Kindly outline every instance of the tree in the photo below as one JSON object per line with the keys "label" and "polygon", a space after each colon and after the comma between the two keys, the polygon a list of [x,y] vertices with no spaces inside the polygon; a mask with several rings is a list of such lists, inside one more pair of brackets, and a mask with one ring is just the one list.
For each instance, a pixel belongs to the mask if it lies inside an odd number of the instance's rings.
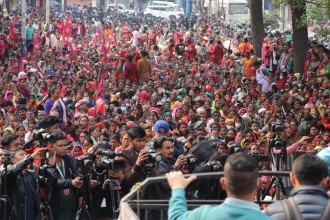
{"label": "tree", "polygon": [[306,1],[306,7],[307,12],[306,21],[307,25],[311,25],[313,26],[313,30],[315,33],[316,31],[319,36],[326,37],[330,32],[330,27],[329,23],[330,17],[330,1],[328,0],[321,0],[317,1]]}
{"label": "tree", "polygon": [[[308,31],[307,27],[312,24],[319,23],[324,34],[328,33],[329,28],[327,25],[329,21],[330,15],[330,0],[275,0],[277,3],[284,4],[286,3],[290,5],[292,14],[292,23],[293,39],[294,61],[294,72],[303,73],[304,69],[305,56],[308,48]],[[309,9],[307,14],[306,4],[308,4]]]}
{"label": "tree", "polygon": [[255,52],[260,56],[261,56],[261,52],[263,40],[265,36],[265,33],[263,19],[263,12],[262,7],[263,1],[261,0],[249,0],[249,4],[251,25],[252,39],[254,47]]}
{"label": "tree", "polygon": [[308,49],[308,32],[307,27],[306,18],[306,4],[305,0],[289,0],[289,4],[291,8],[292,14],[292,23],[293,39],[294,61],[294,72],[298,72],[302,74],[304,71],[304,65],[306,53]]}
{"label": "tree", "polygon": [[192,5],[194,5],[199,12],[199,13],[203,14],[204,12],[204,8],[205,0],[190,0],[192,1]]}
{"label": "tree", "polygon": [[279,28],[279,24],[280,18],[279,14],[280,14],[279,10],[267,10],[269,11],[264,11],[264,16],[263,14],[264,21],[264,25],[267,30],[270,28],[271,30],[275,30]]}

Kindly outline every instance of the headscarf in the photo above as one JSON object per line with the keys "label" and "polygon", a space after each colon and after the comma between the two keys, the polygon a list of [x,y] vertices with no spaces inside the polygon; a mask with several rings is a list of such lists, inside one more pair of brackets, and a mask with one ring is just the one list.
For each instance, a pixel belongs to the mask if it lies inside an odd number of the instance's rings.
{"label": "headscarf", "polygon": [[74,156],[74,152],[76,148],[80,148],[82,153],[81,155],[75,157],[75,159],[79,158],[80,157],[87,152],[83,152],[86,151],[79,145],[75,145],[70,152],[71,155]]}
{"label": "headscarf", "polygon": [[175,108],[172,112],[172,117],[174,120],[175,122],[176,120],[176,112],[181,109],[182,111],[184,110],[180,107]]}
{"label": "headscarf", "polygon": [[12,91],[7,90],[4,97],[4,100],[8,101],[8,97],[10,94],[14,95]]}
{"label": "headscarf", "polygon": [[[34,97],[36,101],[40,101],[42,96],[42,95],[40,91],[39,87],[36,87],[36,86],[32,88],[32,94]],[[37,89],[37,93],[34,93],[34,89]]]}

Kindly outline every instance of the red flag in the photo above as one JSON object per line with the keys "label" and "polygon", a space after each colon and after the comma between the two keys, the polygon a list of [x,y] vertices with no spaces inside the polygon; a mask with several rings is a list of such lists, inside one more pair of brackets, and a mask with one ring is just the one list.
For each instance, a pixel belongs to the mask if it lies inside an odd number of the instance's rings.
{"label": "red flag", "polygon": [[102,35],[101,31],[97,26],[96,31],[96,38],[98,39],[103,38]]}
{"label": "red flag", "polygon": [[9,36],[10,42],[13,48],[15,45],[15,40],[14,42],[15,37],[13,24],[11,22],[9,32]]}
{"label": "red flag", "polygon": [[72,36],[70,34],[70,30],[72,26],[71,16],[69,14],[66,21],[65,29],[66,35],[67,36]]}
{"label": "red flag", "polygon": [[104,86],[103,82],[104,80],[103,63],[102,65],[98,76],[97,93],[96,104],[95,106],[97,111],[103,115],[105,115],[105,107],[104,96],[103,92],[104,90]]}
{"label": "red flag", "polygon": [[98,98],[96,101],[96,108],[97,112],[102,113],[100,114],[105,115],[105,104],[104,99]]}

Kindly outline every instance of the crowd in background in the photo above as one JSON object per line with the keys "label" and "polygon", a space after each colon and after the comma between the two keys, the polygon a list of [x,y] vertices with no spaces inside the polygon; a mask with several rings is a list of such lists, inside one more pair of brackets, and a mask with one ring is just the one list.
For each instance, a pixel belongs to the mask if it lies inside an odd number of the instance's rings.
{"label": "crowd in background", "polygon": [[[65,132],[65,147],[71,158],[81,158],[85,155],[94,155],[98,149],[111,149],[116,152],[131,150],[130,157],[121,156],[126,168],[121,171],[111,171],[109,175],[120,180],[122,195],[128,192],[135,183],[147,177],[142,164],[148,160],[148,149],[159,151],[166,162],[155,175],[162,175],[173,169],[188,173],[194,170],[187,167],[187,158],[182,155],[191,155],[191,149],[204,140],[217,146],[210,160],[218,161],[220,167],[224,166],[226,155],[240,151],[253,155],[259,163],[259,170],[272,170],[274,155],[283,150],[270,146],[271,140],[276,138],[284,142],[287,160],[280,165],[282,169],[290,170],[293,159],[302,153],[315,153],[327,147],[330,142],[330,112],[328,108],[330,101],[330,73],[329,48],[315,41],[310,42],[303,73],[294,73],[293,62],[292,37],[290,32],[281,33],[277,31],[266,33],[261,54],[255,53],[250,31],[227,26],[214,17],[183,17],[175,21],[138,15],[119,14],[113,11],[104,12],[84,6],[79,13],[71,11],[61,14],[52,11],[49,25],[45,23],[45,14],[35,9],[27,14],[26,37],[26,57],[22,56],[20,45],[21,41],[21,15],[12,11],[0,18],[0,107],[1,146],[6,152],[23,146],[29,155],[39,151],[34,142],[36,132],[43,128],[60,136],[51,145],[64,139],[57,132]],[[91,188],[101,188],[102,180],[96,181],[96,176]],[[72,186],[80,188],[80,179],[74,179]],[[162,151],[164,142],[170,145],[168,153]],[[197,198],[205,197],[203,190],[198,190]],[[269,184],[270,179],[262,176],[261,181]],[[63,171],[56,171],[61,176]],[[165,190],[161,195],[167,195]]]}

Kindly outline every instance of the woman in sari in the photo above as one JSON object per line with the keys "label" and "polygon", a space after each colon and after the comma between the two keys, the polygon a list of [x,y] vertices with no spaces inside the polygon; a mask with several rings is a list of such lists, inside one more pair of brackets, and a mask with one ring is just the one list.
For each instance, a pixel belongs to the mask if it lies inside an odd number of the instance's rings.
{"label": "woman in sari", "polygon": [[49,97],[43,105],[44,106],[45,114],[46,116],[50,115],[51,111],[55,111],[58,113],[59,117],[61,123],[67,124],[68,120],[68,110],[63,100],[61,99],[60,94],[60,89],[58,88],[52,88],[49,93]]}
{"label": "woman in sari", "polygon": [[123,32],[123,39],[126,41],[128,41],[132,32],[130,27],[128,26],[128,22],[125,22],[122,32]]}

